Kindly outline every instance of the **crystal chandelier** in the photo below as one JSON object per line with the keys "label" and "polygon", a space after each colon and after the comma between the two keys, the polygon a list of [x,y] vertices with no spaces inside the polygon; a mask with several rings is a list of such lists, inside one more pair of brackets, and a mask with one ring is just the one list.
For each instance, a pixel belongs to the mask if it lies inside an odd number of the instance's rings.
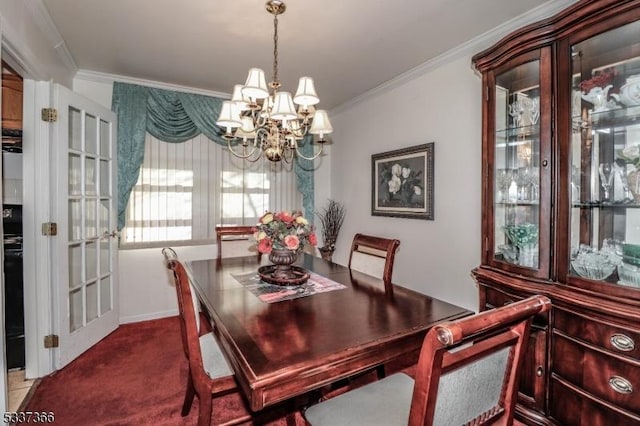
{"label": "crystal chandelier", "polygon": [[[227,141],[228,148],[234,156],[256,162],[263,153],[270,161],[277,162],[282,161],[291,162],[295,155],[311,161],[321,155],[325,141],[324,135],[331,133],[333,129],[325,110],[315,109],[315,105],[320,102],[316,93],[313,80],[309,77],[301,77],[296,94],[293,98],[289,92],[279,91],[281,84],[278,79],[278,16],[287,10],[283,1],[271,0],[266,3],[266,10],[274,16],[274,43],[273,78],[267,89],[264,71],[258,68],[251,68],[244,85],[235,85],[231,100],[223,102],[222,108],[216,124],[227,129],[223,136]],[[308,134],[318,135],[319,150],[309,157],[300,152],[299,142]]]}

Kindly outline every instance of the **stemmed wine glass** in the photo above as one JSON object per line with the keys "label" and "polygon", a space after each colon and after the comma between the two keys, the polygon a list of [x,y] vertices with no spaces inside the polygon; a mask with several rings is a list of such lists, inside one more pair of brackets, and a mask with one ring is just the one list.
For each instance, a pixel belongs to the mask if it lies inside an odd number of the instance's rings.
{"label": "stemmed wine glass", "polygon": [[634,201],[634,199],[629,188],[628,180],[625,172],[625,168],[621,166],[614,162],[615,172],[620,176],[620,180],[622,185],[624,199],[623,200],[624,203],[630,203]]}
{"label": "stemmed wine glass", "polygon": [[609,202],[610,192],[612,186],[614,174],[614,169],[611,163],[601,163],[599,166],[599,172],[601,185],[604,191],[604,200],[602,201]]}

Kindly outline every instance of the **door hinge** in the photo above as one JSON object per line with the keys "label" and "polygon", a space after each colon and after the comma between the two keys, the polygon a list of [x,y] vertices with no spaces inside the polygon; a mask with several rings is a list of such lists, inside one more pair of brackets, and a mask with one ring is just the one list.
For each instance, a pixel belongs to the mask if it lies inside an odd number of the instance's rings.
{"label": "door hinge", "polygon": [[57,109],[53,108],[42,108],[41,111],[41,115],[42,121],[49,122],[56,122],[58,118],[58,113]]}
{"label": "door hinge", "polygon": [[56,236],[57,234],[57,223],[52,222],[42,223],[42,235],[47,236]]}
{"label": "door hinge", "polygon": [[55,335],[51,334],[53,335],[48,335],[44,337],[44,347],[47,349],[54,348],[58,348],[59,346],[59,335]]}

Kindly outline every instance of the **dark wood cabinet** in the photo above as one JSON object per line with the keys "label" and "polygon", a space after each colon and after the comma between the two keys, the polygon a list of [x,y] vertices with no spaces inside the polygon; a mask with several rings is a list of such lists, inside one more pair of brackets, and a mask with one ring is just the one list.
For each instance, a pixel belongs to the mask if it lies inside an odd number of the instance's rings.
{"label": "dark wood cabinet", "polygon": [[15,74],[2,72],[2,127],[8,129],[22,129],[23,103],[23,82],[21,77]]}
{"label": "dark wood cabinet", "polygon": [[506,305],[535,293],[551,297],[554,309],[535,320],[520,383],[517,418],[529,425],[640,425],[640,0],[582,0],[552,17],[520,29],[472,58],[483,82],[482,264],[472,271],[479,288],[480,310]]}

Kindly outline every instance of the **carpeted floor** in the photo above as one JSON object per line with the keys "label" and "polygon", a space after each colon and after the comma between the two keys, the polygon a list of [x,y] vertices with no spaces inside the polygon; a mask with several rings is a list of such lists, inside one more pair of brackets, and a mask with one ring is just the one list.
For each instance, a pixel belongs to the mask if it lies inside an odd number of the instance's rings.
{"label": "carpeted floor", "polygon": [[[182,347],[178,318],[171,317],[162,319],[123,325],[63,369],[42,379],[33,392],[25,407],[24,411],[53,412],[57,425],[196,425],[199,399],[195,399],[190,414],[184,418],[179,415],[186,387],[187,363]],[[244,409],[240,395],[233,394],[214,400],[213,411],[214,424],[221,422]],[[268,424],[275,426],[286,425],[285,418],[280,418]],[[296,424],[304,425],[302,417],[296,413]]]}
{"label": "carpeted floor", "polygon": [[[195,425],[197,421],[198,401],[196,397],[189,415],[184,418],[179,415],[186,387],[187,363],[182,347],[178,318],[172,317],[163,319],[122,325],[114,332],[60,371],[42,379],[26,405],[25,411],[52,412],[55,416],[55,425]],[[215,424],[244,409],[239,394],[233,394],[214,401]],[[286,424],[283,420],[271,424],[275,425]],[[302,419],[297,417],[298,424],[303,424]]]}

